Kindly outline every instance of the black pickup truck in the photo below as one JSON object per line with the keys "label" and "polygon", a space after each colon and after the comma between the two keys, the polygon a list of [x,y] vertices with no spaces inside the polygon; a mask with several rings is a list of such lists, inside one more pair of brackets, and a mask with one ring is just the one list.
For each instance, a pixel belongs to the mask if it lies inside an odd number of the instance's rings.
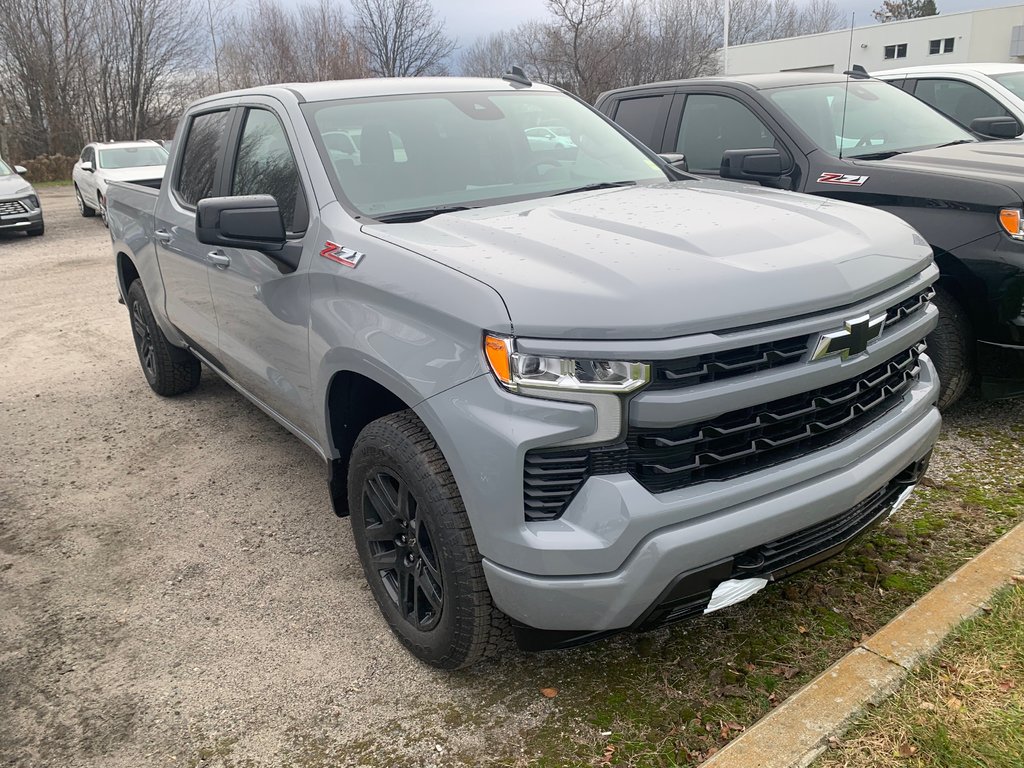
{"label": "black pickup truck", "polygon": [[977,373],[985,397],[1007,397],[1024,391],[1024,140],[978,142],[972,135],[930,107],[887,83],[827,74],[781,73],[656,83],[606,92],[597,99],[596,107],[658,153],[679,155],[677,165],[699,176],[709,175],[869,205],[896,214],[916,228],[932,247],[941,272],[935,299],[942,312],[939,325],[927,340],[942,383],[940,406],[947,407],[959,399]]}

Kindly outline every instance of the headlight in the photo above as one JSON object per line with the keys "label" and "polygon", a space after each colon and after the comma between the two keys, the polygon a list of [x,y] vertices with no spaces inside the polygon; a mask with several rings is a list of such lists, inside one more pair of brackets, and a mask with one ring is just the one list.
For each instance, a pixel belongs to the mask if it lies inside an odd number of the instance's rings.
{"label": "headlight", "polygon": [[486,334],[484,341],[484,351],[493,374],[507,388],[512,391],[535,388],[553,390],[623,394],[631,392],[647,384],[650,379],[650,365],[638,362],[548,357],[527,354],[515,351],[514,343],[511,338]]}
{"label": "headlight", "polygon": [[1002,227],[1012,238],[1019,240],[1024,240],[1024,218],[1020,209],[1002,209],[999,213],[999,220]]}

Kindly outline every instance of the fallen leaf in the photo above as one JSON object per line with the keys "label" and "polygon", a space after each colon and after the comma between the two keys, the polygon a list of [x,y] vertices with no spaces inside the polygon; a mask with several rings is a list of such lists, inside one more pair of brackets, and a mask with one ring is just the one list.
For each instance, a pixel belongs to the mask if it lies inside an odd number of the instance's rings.
{"label": "fallen leaf", "polygon": [[934,704],[926,701],[922,701],[919,705],[918,708],[925,711],[934,711],[936,708]]}
{"label": "fallen leaf", "polygon": [[962,708],[963,704],[961,700],[954,696],[948,699],[946,703],[947,708],[951,710],[958,710]]}
{"label": "fallen leaf", "polygon": [[746,728],[744,726],[738,723],[734,722],[728,722],[724,726],[730,730],[737,731],[742,731]]}
{"label": "fallen leaf", "polygon": [[614,744],[607,744],[605,748],[602,756],[599,763],[605,765],[610,764],[616,748]]}
{"label": "fallen leaf", "polygon": [[807,634],[808,630],[806,626],[802,625],[801,625],[797,627],[797,630],[799,634]]}
{"label": "fallen leaf", "polygon": [[540,693],[546,698],[551,699],[557,696],[559,692],[557,688],[550,687],[540,688]]}
{"label": "fallen leaf", "polygon": [[837,749],[841,747],[841,740],[834,735],[830,735],[827,740],[828,747],[833,749]]}
{"label": "fallen leaf", "polygon": [[910,757],[917,753],[918,747],[914,745],[907,743],[903,743],[899,748],[899,757]]}
{"label": "fallen leaf", "polygon": [[1024,574],[1015,574],[1011,576],[1011,580],[1016,583],[1024,583]]}
{"label": "fallen leaf", "polygon": [[999,683],[998,687],[1001,692],[1007,692],[1010,690],[1015,688],[1015,682],[1011,680],[1007,680]]}

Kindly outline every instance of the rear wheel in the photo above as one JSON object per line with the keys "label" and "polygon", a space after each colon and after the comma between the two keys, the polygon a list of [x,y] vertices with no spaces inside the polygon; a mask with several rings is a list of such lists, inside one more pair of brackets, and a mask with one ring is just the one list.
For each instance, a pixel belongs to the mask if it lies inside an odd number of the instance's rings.
{"label": "rear wheel", "polygon": [[961,303],[945,288],[937,286],[935,300],[940,313],[937,327],[927,338],[929,354],[935,364],[939,376],[940,390],[938,407],[944,411],[963,397],[973,377],[973,328]]}
{"label": "rear wheel", "polygon": [[81,215],[84,217],[92,217],[96,215],[96,211],[87,205],[77,185],[75,185],[75,192],[76,202]]}
{"label": "rear wheel", "polygon": [[155,321],[141,282],[137,278],[128,289],[128,304],[133,338],[144,374],[153,391],[162,396],[171,396],[190,391],[199,384],[201,373],[201,363],[189,351],[175,347],[169,342]]}
{"label": "rear wheel", "polygon": [[101,194],[97,193],[97,201],[98,205],[97,210],[105,227],[109,227],[107,216],[105,198]]}
{"label": "rear wheel", "polygon": [[356,546],[368,583],[381,611],[396,636],[419,659],[439,668],[452,669],[468,666],[496,653],[505,642],[507,619],[492,603],[465,507],[445,459],[420,419],[409,410],[389,415],[370,423],[358,436],[349,464],[349,507]]}

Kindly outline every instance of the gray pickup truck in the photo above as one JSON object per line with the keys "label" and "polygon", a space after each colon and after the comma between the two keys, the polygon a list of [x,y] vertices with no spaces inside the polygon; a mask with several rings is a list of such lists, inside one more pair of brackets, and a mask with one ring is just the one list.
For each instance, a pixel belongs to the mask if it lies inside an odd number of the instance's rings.
{"label": "gray pickup truck", "polygon": [[[493,653],[511,632],[524,649],[565,647],[624,630],[642,630],[733,604],[773,581],[827,558],[900,505],[923,473],[940,425],[935,372],[922,344],[938,317],[930,300],[937,273],[928,244],[902,220],[869,207],[683,175],[583,102],[514,74],[502,80],[445,79],[375,80],[273,86],[206,97],[187,108],[160,188],[112,184],[108,212],[120,288],[145,376],[158,395],[178,395],[198,386],[202,362],[306,443],[325,461],[334,511],[351,517],[357,552],[384,618],[413,655],[440,668],[465,666]],[[557,127],[561,142],[530,142],[528,130]]]}

